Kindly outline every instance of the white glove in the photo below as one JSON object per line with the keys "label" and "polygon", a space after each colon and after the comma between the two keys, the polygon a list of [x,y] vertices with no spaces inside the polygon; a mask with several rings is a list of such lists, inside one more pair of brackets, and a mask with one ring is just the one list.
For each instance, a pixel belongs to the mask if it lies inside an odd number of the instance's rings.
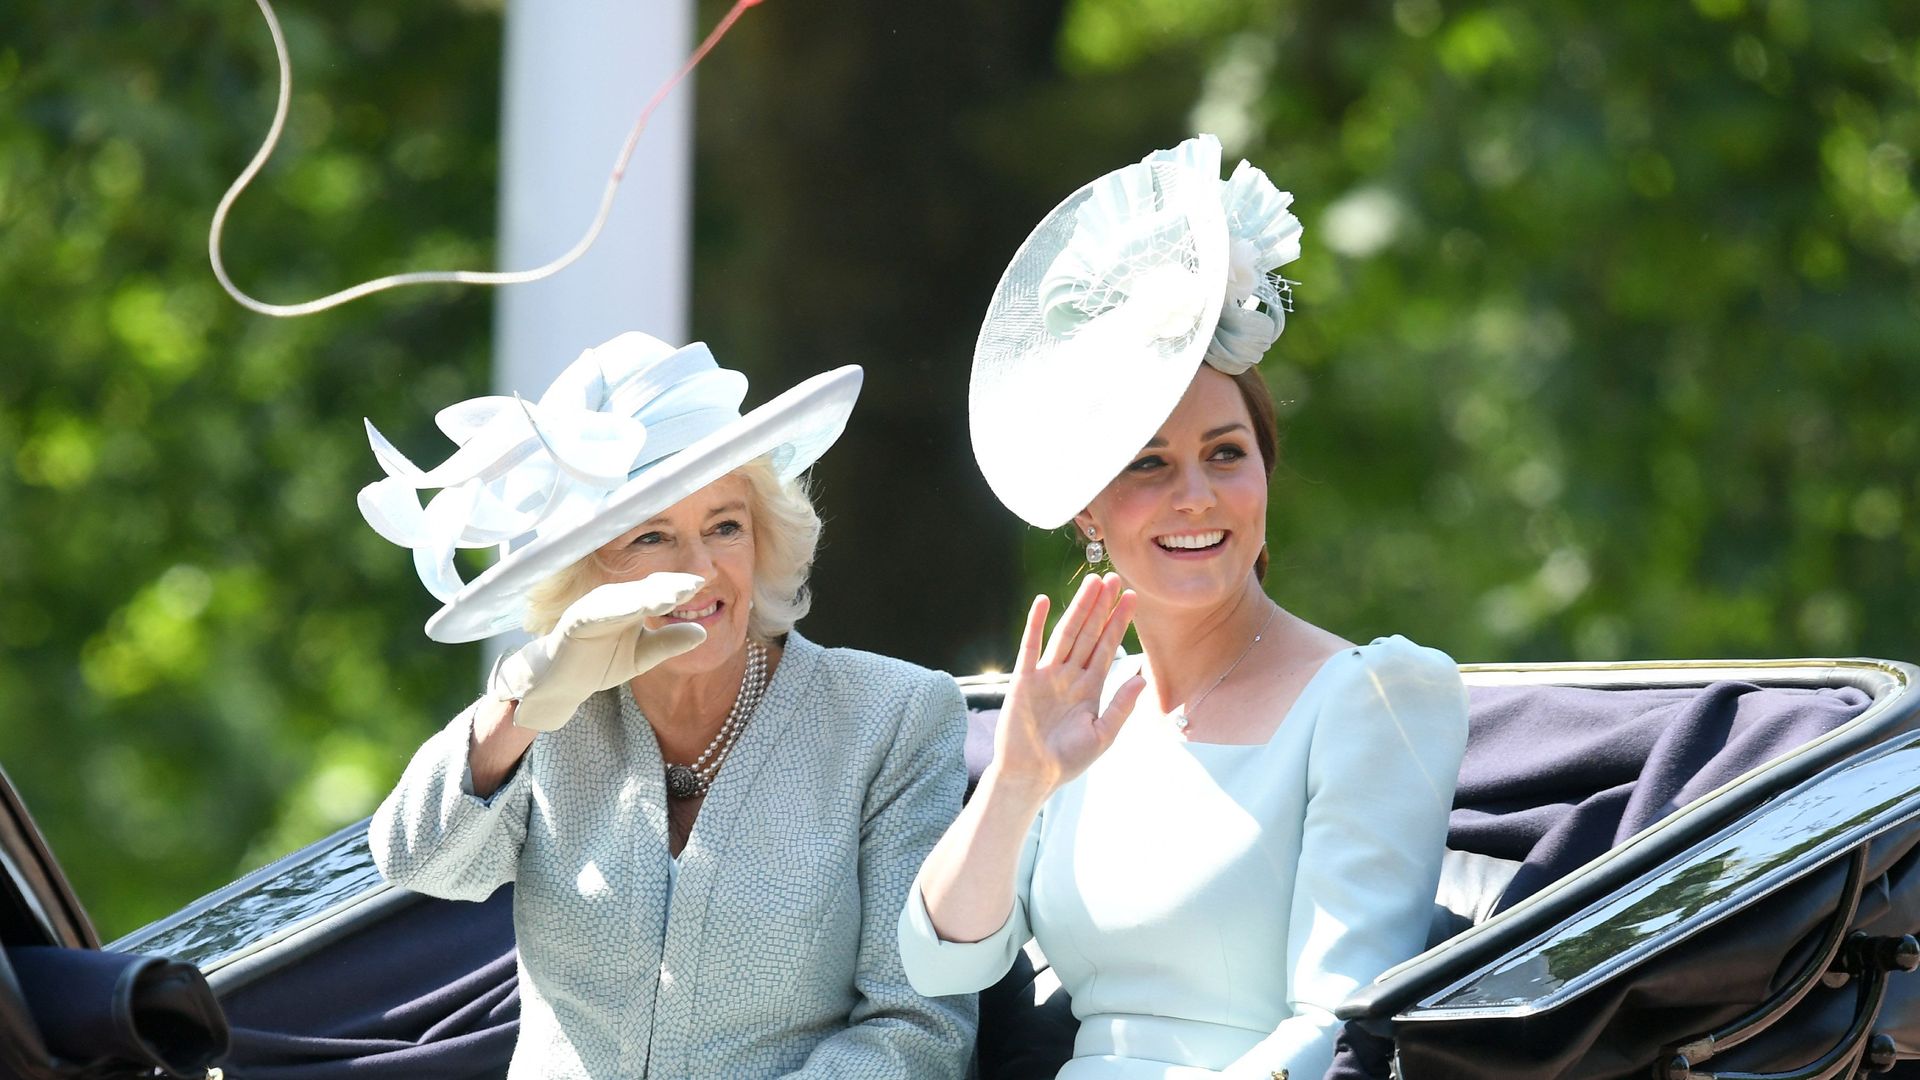
{"label": "white glove", "polygon": [[652,631],[644,628],[643,619],[668,613],[692,598],[705,583],[697,575],[660,572],[635,581],[600,585],[569,606],[552,631],[497,661],[487,682],[487,697],[519,701],[513,724],[535,731],[555,731],[567,723],[579,705],[593,693],[618,686],[666,660],[692,649],[705,641],[706,629],[694,623],[676,623]]}

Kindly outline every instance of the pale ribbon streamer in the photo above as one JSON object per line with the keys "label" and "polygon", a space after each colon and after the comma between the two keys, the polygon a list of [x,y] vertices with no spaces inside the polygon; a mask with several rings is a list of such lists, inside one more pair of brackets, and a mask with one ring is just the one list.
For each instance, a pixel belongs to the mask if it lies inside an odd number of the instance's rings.
{"label": "pale ribbon streamer", "polygon": [[[608,386],[601,352],[636,333],[582,353],[535,403],[518,397],[486,396],[455,403],[437,414],[436,423],[460,448],[430,471],[417,467],[367,420],[369,443],[387,477],[361,489],[357,501],[364,518],[385,540],[413,549],[416,572],[427,589],[445,603],[465,586],[454,564],[455,549],[503,545],[545,526],[563,528],[587,518],[640,467],[674,453],[737,416],[746,381],[738,373],[718,368],[704,349],[688,350],[648,369],[645,378]],[[417,492],[438,489],[423,509]]]}
{"label": "pale ribbon streamer", "polygon": [[266,164],[280,139],[288,113],[291,93],[291,65],[284,34],[269,0],[256,0],[271,34],[279,69],[278,96],[273,119],[261,147],[219,201],[209,228],[208,245],[212,270],[221,287],[237,302],[256,313],[277,317],[295,317],[318,313],[368,295],[400,287],[433,284],[500,286],[530,283],[554,275],[579,259],[596,241],[609,218],[615,195],[651,115],[678,84],[693,70],[747,9],[762,0],[737,0],[684,65],[659,88],[643,108],[618,155],[597,212],[582,237],[566,253],[538,267],[516,271],[418,271],[390,275],[367,281],[313,300],[294,304],[276,304],[258,300],[238,288],[227,273],[221,251],[221,237],[232,205]]}

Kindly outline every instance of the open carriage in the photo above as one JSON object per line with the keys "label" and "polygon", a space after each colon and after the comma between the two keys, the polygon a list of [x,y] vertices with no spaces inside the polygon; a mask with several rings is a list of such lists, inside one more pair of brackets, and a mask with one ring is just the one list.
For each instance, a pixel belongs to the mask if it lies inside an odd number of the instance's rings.
{"label": "open carriage", "polygon": [[[1340,1009],[1348,1025],[1336,1071],[1341,1077],[1834,1078],[1876,1071],[1920,1075],[1920,975],[1920,855],[1920,667],[1876,660],[1468,665],[1472,728],[1428,950],[1355,993]],[[9,964],[0,974],[0,1072],[21,1077],[200,1075],[215,1061],[235,1077],[500,1077],[512,1050],[518,1006],[508,888],[480,905],[438,901],[387,886],[373,868],[363,826],[348,827],[98,951],[84,914],[10,789],[0,830],[8,882],[0,924]],[[1071,1050],[1074,1019],[1042,956],[1034,949],[984,998],[977,1067],[980,1077],[1050,1077]],[[48,976],[49,945],[96,969],[132,970],[129,954],[165,956],[203,971],[212,995],[199,998],[180,968],[154,968],[100,989],[113,997],[79,1001],[74,980]],[[982,766],[1004,682],[964,679],[973,714],[969,764]]]}

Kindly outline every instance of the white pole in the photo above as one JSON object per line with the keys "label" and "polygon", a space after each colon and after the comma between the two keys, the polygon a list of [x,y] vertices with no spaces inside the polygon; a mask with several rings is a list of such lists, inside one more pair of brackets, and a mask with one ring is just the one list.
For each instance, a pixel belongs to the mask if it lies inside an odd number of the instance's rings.
{"label": "white pole", "polygon": [[[498,266],[536,266],[569,248],[588,225],[627,132],[652,92],[683,63],[692,46],[693,0],[509,0],[505,28]],[[496,295],[494,388],[534,398],[577,353],[627,330],[639,329],[676,345],[687,337],[692,153],[691,80],[655,111],[623,182],[604,234],[577,264],[545,281],[502,289]]]}
{"label": "white pole", "polygon": [[[694,0],[509,0],[505,28],[497,266],[511,268],[539,265],[570,248],[590,222],[627,133],[653,91],[683,63],[692,46]],[[535,398],[580,351],[635,328],[677,345],[687,341],[690,262],[693,82],[689,78],[656,110],[643,134],[603,233],[586,256],[551,279],[496,290],[493,386],[497,392]],[[525,638],[506,634],[489,640],[482,665]]]}

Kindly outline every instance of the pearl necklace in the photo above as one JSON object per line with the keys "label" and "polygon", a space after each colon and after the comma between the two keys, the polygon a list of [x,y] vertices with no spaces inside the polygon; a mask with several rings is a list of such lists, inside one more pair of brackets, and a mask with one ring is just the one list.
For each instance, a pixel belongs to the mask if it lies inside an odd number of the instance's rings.
{"label": "pearl necklace", "polygon": [[1242,652],[1191,705],[1180,705],[1170,716],[1176,729],[1184,736],[1190,724],[1190,717],[1211,694],[1238,666],[1262,639],[1264,634],[1280,610],[1277,604],[1273,608],[1265,621]]}
{"label": "pearl necklace", "polygon": [[763,696],[767,685],[767,648],[759,642],[750,640],[747,644],[747,662],[739,692],[722,726],[696,761],[690,765],[666,764],[665,769],[667,792],[672,798],[682,800],[703,796],[707,793],[742,729]]}

